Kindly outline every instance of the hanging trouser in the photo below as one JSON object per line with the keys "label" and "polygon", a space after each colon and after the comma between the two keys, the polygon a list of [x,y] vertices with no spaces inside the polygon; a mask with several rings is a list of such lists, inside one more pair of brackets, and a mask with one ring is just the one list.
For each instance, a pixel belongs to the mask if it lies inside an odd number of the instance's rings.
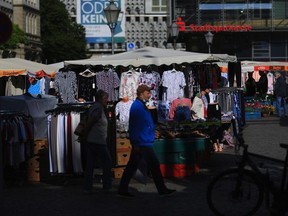
{"label": "hanging trouser", "polygon": [[228,76],[229,86],[232,87],[234,86],[234,78],[236,75],[236,84],[239,89],[241,86],[241,63],[239,62],[229,62],[228,65]]}

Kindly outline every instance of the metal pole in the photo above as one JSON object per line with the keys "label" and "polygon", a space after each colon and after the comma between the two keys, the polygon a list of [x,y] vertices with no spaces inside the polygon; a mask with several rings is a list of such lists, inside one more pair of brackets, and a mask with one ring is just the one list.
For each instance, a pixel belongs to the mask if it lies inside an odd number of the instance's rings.
{"label": "metal pole", "polygon": [[173,47],[175,51],[176,49],[176,37],[174,37],[173,40]]}
{"label": "metal pole", "polygon": [[208,51],[210,55],[211,53],[211,44],[208,44]]}
{"label": "metal pole", "polygon": [[114,28],[110,28],[111,32],[111,44],[112,42],[111,46],[112,50],[112,55],[114,55]]}

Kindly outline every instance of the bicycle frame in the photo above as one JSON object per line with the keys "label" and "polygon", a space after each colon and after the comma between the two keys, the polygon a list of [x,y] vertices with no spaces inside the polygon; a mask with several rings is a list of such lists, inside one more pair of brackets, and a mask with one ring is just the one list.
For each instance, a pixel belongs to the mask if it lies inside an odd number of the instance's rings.
{"label": "bicycle frame", "polygon": [[[271,215],[276,216],[284,216],[288,209],[287,205],[288,199],[288,191],[286,188],[288,185],[285,185],[286,177],[286,170],[288,162],[288,144],[280,144],[281,147],[287,150],[284,167],[282,174],[282,181],[279,187],[275,185],[268,172],[263,171],[261,166],[251,157],[258,154],[248,153],[248,145],[246,145],[242,136],[238,133],[237,138],[238,145],[235,145],[235,150],[239,151],[243,148],[241,158],[238,162],[236,167],[227,170],[219,174],[212,179],[208,186],[207,197],[208,204],[211,210],[217,215],[231,215],[235,208],[239,208],[238,201],[245,204],[248,203],[247,208],[244,208],[239,211],[239,215],[253,215],[261,206],[263,199],[265,199],[266,208],[269,209]],[[232,213],[230,208],[222,208],[222,201],[226,201],[231,203]],[[272,205],[270,205],[270,192],[273,196]],[[217,199],[217,192],[221,194],[222,193],[221,199]]]}
{"label": "bicycle frame", "polygon": [[249,157],[248,147],[249,146],[242,143],[243,144],[239,144],[245,149],[243,149],[242,158],[238,166],[239,174],[236,185],[236,188],[240,188],[243,175],[242,176],[244,168],[246,167],[250,167],[255,174],[255,175],[262,184],[262,185],[266,199],[266,203],[265,201],[267,208],[269,205],[270,198],[269,193],[275,194],[274,193],[276,192],[272,181],[271,181],[268,173],[264,173],[260,171],[260,170],[253,160]]}

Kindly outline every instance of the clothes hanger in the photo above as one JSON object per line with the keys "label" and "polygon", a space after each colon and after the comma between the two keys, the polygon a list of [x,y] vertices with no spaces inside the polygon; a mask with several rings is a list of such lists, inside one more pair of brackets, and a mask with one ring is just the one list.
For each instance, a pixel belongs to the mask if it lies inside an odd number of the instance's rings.
{"label": "clothes hanger", "polygon": [[129,69],[127,73],[131,74],[134,70],[133,65],[132,67],[130,64]]}
{"label": "clothes hanger", "polygon": [[91,71],[88,67],[86,70],[78,74],[85,77],[91,77],[96,75],[96,73]]}

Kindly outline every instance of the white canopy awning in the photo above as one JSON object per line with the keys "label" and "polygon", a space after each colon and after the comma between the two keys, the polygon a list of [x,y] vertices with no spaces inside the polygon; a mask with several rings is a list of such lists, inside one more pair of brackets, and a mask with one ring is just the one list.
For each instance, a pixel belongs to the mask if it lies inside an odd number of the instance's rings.
{"label": "white canopy awning", "polygon": [[237,61],[236,56],[232,56],[225,54],[215,54],[199,53],[183,51],[168,49],[157,48],[151,47],[144,47],[146,48],[137,49],[133,51],[126,52],[109,56],[82,60],[76,60],[66,61],[63,63],[67,66],[68,65],[111,65],[115,67],[118,66],[124,66],[126,67],[130,65],[137,67],[144,65],[157,65],[155,66],[166,65],[188,63],[197,62],[210,61],[229,62],[233,62]]}
{"label": "white canopy awning", "polygon": [[[45,73],[49,75],[54,74],[58,71],[58,68],[56,67],[43,64],[19,58],[7,58],[3,59],[0,59],[0,76],[10,76],[9,73],[13,76],[17,74],[18,75],[24,75],[28,72],[32,74],[36,74],[38,72],[44,71]],[[15,73],[15,71],[22,71],[22,73]]]}

